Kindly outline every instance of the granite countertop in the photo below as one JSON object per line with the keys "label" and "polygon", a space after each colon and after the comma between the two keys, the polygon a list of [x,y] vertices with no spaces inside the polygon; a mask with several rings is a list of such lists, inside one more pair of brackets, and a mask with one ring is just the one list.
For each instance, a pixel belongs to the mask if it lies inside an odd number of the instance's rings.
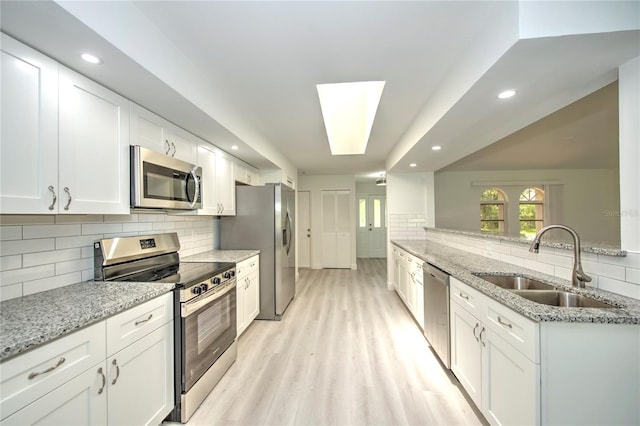
{"label": "granite countertop", "polygon": [[[530,319],[539,322],[548,322],[552,321],[630,324],[640,324],[640,300],[627,297],[599,289],[587,288],[583,289],[572,287],[569,281],[532,270],[464,251],[426,240],[393,240],[393,244],[420,258],[433,264],[453,276],[502,304]],[[611,309],[560,307],[545,305],[530,301],[477,277],[473,273],[507,275],[516,274],[546,282],[557,288],[586,296],[616,306]]]}
{"label": "granite countertop", "polygon": [[171,291],[176,285],[164,283],[98,282],[88,281],[0,302],[0,362],[84,327],[103,320],[120,312]]}
{"label": "granite countertop", "polygon": [[209,251],[181,258],[181,261],[188,262],[230,262],[237,263],[259,254],[259,250],[211,250]]}

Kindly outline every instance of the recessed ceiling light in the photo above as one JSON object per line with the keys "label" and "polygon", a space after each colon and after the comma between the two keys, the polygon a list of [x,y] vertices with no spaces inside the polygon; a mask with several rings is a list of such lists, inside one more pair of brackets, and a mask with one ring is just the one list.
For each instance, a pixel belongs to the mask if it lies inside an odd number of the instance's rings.
{"label": "recessed ceiling light", "polygon": [[102,62],[102,60],[96,56],[92,54],[88,53],[83,53],[82,55],[81,53],[81,58],[85,61],[92,64],[101,64]]}
{"label": "recessed ceiling light", "polygon": [[512,89],[508,89],[510,90],[506,90],[498,94],[498,98],[503,99],[505,99],[513,97],[516,93],[516,91]]}
{"label": "recessed ceiling light", "polygon": [[320,84],[316,85],[323,118],[332,155],[351,155],[364,154],[366,149],[371,130],[385,83],[384,81],[371,81],[369,82],[358,82],[327,84]]}
{"label": "recessed ceiling light", "polygon": [[237,145],[232,145],[231,148],[233,150],[237,150],[239,149]]}
{"label": "recessed ceiling light", "polygon": [[442,147],[438,145],[435,145],[430,148],[434,151],[438,151],[442,149]]}
{"label": "recessed ceiling light", "polygon": [[411,163],[410,162],[409,167],[413,167],[412,168],[417,166],[417,164],[415,163]]}

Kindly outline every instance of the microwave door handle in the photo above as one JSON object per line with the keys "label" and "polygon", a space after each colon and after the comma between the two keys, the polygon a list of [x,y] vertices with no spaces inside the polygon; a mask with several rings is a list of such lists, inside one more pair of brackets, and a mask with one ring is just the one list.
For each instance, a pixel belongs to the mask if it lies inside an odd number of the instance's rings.
{"label": "microwave door handle", "polygon": [[[189,173],[192,178],[193,178],[194,182],[195,191],[194,192],[194,196],[193,200],[189,203],[190,208],[194,208],[195,205],[199,196],[200,188],[200,183],[197,175],[195,171],[197,169],[194,167]],[[185,188],[186,193],[188,194],[187,189],[188,189],[188,180],[190,179],[186,179],[185,184],[187,188]]]}

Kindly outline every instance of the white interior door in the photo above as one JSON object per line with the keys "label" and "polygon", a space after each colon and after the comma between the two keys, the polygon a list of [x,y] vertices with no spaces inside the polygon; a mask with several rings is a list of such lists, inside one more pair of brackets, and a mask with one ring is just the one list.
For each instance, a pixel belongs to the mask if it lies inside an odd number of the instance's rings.
{"label": "white interior door", "polygon": [[298,225],[297,229],[298,235],[297,241],[299,242],[298,261],[298,266],[307,268],[310,267],[311,228],[310,223],[310,195],[309,191],[298,191]]}
{"label": "white interior door", "polygon": [[343,190],[341,191],[322,191],[321,201],[322,225],[322,262],[323,268],[350,268],[351,259],[350,190]]}
{"label": "white interior door", "polygon": [[383,194],[359,194],[357,207],[358,211],[357,236],[357,256],[361,258],[381,258],[386,257],[386,196]]}

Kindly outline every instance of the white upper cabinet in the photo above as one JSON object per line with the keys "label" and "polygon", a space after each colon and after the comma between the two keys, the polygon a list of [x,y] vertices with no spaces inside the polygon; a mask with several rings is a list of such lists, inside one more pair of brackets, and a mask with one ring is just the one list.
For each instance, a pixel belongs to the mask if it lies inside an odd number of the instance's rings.
{"label": "white upper cabinet", "polygon": [[132,103],[131,108],[131,145],[139,145],[192,164],[196,163],[197,157],[195,137],[189,133],[155,114],[137,105]]}
{"label": "white upper cabinet", "polygon": [[129,165],[128,161],[129,127],[129,101],[101,86],[59,65],[55,61],[2,34],[2,118],[1,162],[2,168],[0,194],[2,205],[0,212],[17,214],[44,213],[64,214],[129,213]]}
{"label": "white upper cabinet", "polygon": [[235,181],[248,185],[258,185],[258,171],[254,168],[240,161],[236,161],[234,165],[234,175]]}
{"label": "white upper cabinet", "polygon": [[236,208],[235,195],[234,162],[231,157],[221,151],[216,157],[216,170],[217,192],[217,198],[220,205],[220,209],[219,214],[224,216],[231,215],[235,215]]}
{"label": "white upper cabinet", "polygon": [[57,63],[9,37],[1,34],[1,124],[0,161],[1,165],[0,178],[0,213],[43,213],[57,211],[57,206],[54,202],[54,192],[59,194],[58,183],[58,69]]}
{"label": "white upper cabinet", "polygon": [[101,86],[61,66],[60,72],[59,117],[59,188],[62,192],[59,196],[59,213],[77,213],[128,214],[130,209],[129,182],[129,101]]}

